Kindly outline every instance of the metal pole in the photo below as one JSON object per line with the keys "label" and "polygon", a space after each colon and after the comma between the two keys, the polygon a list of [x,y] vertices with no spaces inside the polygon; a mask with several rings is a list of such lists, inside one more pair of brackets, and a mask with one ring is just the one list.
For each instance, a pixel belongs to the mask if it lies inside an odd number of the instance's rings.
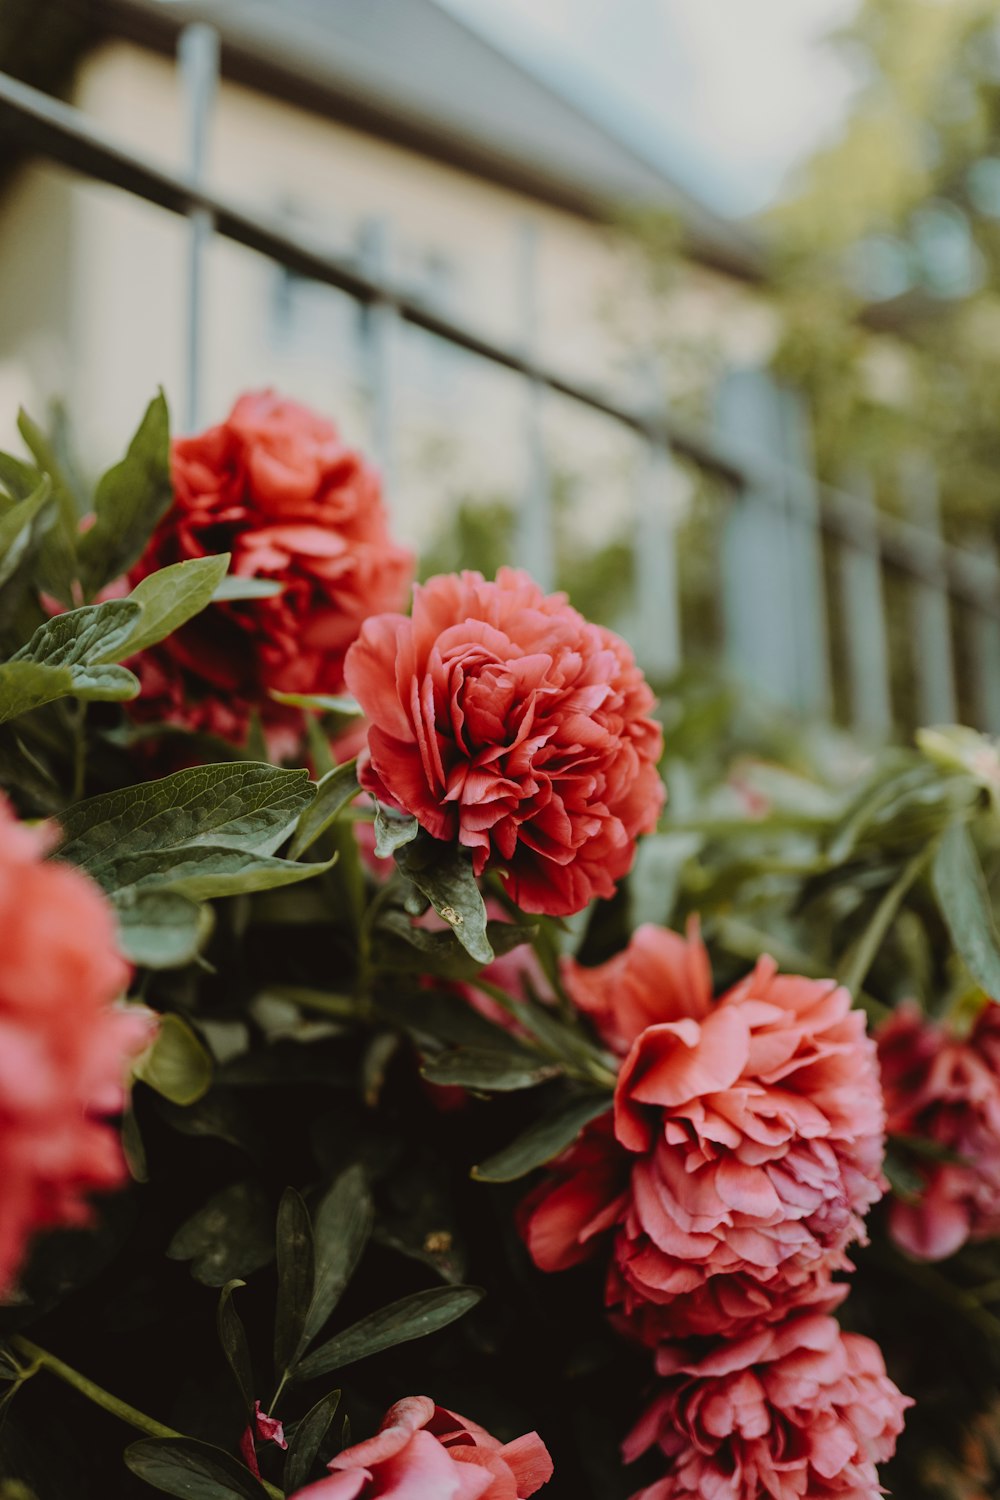
{"label": "metal pole", "polygon": [[[523,436],[526,470],[522,500],[518,518],[516,546],[518,560],[546,592],[554,588],[556,575],[554,526],[550,478],[543,427],[544,388],[538,380],[528,377],[523,381],[524,397]],[[538,228],[531,220],[521,224],[518,251],[518,284],[522,346],[527,358],[531,359],[535,347],[539,314],[538,284]]]}
{"label": "metal pole", "polygon": [[[395,480],[395,437],[393,361],[397,312],[390,302],[376,298],[364,310],[364,325],[370,422],[373,448],[381,470],[384,490],[389,494],[393,492]],[[385,220],[372,218],[363,223],[360,235],[362,262],[374,282],[388,281],[391,250],[391,229]]]}
{"label": "metal pole", "polygon": [[864,501],[868,512],[867,525],[856,524],[864,513],[858,508],[852,541],[842,540],[839,545],[839,576],[852,724],[858,731],[878,741],[886,740],[891,733],[892,715],[888,640],[876,504],[870,478],[865,473],[853,472],[843,482],[858,501]]}
{"label": "metal pole", "polygon": [[915,453],[907,456],[902,466],[901,479],[903,495],[912,519],[928,538],[932,538],[941,558],[934,582],[915,578],[910,589],[913,631],[914,665],[917,686],[919,723],[924,724],[953,723],[956,717],[956,705],[948,583],[944,564],[945,554],[941,533],[937,475],[927,460]]}
{"label": "metal pole", "polygon": [[[991,734],[1000,734],[1000,620],[995,616],[973,608],[970,612],[970,639],[976,711],[979,728]],[[986,533],[979,540],[975,550],[994,570],[997,593],[1000,597],[1000,568],[995,541]]]}
{"label": "metal pole", "polygon": [[[194,22],[181,31],[178,44],[178,58],[186,121],[185,155],[188,178],[194,187],[201,188],[205,182],[210,123],[218,86],[220,49],[218,33],[208,25]],[[206,208],[193,208],[188,211],[189,225],[186,336],[186,373],[184,411],[184,429],[192,432],[202,424],[203,325],[204,283],[206,252],[214,229],[213,216]]]}

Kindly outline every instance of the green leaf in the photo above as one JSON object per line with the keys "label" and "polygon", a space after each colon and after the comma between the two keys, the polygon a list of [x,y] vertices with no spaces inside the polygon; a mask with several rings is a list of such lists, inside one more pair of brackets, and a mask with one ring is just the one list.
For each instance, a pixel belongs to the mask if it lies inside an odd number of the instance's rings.
{"label": "green leaf", "polygon": [[139,692],[138,679],[122,667],[107,664],[124,644],[140,613],[140,607],[123,599],[66,612],[43,623],[21,649],[0,669],[0,722],[68,694],[87,700],[118,701],[134,698]]}
{"label": "green leaf", "polygon": [[53,495],[59,508],[64,524],[68,530],[75,531],[79,509],[73,483],[60,460],[56,446],[22,407],[18,415],[18,431],[35,461],[39,470],[50,479]]}
{"label": "green leaf", "polygon": [[0,517],[0,588],[6,586],[37,549],[44,526],[39,524],[47,508],[54,514],[51,498],[51,484],[44,476],[27,497],[7,509]]}
{"label": "green leaf", "polygon": [[446,921],[463,947],[481,964],[489,964],[495,956],[487,936],[487,916],[484,901],[474,876],[470,857],[460,847],[446,844],[423,834],[395,850],[396,864],[403,874],[430,901],[438,915]]}
{"label": "green leaf", "polygon": [[217,583],[212,596],[212,602],[221,603],[245,601],[273,597],[281,594],[284,590],[284,584],[276,580],[253,577],[244,577],[228,574]]}
{"label": "green leaf", "polygon": [[491,1182],[506,1182],[516,1180],[553,1159],[572,1143],[587,1124],[608,1111],[612,1103],[611,1094],[593,1094],[562,1101],[553,1111],[540,1119],[508,1146],[480,1165],[473,1167],[472,1176],[477,1180]]}
{"label": "green leaf", "polygon": [[425,1063],[421,1073],[430,1082],[450,1086],[461,1086],[486,1092],[511,1092],[534,1087],[558,1075],[562,1071],[557,1064],[526,1053],[520,1058],[507,1052],[479,1050],[455,1050],[444,1054]]}
{"label": "green leaf", "polygon": [[375,854],[380,858],[388,858],[401,848],[416,838],[420,831],[420,825],[415,817],[398,814],[376,802],[374,823],[375,831]]}
{"label": "green leaf", "polygon": [[166,1251],[170,1259],[191,1262],[191,1274],[204,1285],[221,1288],[231,1281],[246,1277],[270,1262],[274,1252],[272,1212],[264,1189],[255,1180],[235,1183],[215,1194],[176,1231]]}
{"label": "green leaf", "polygon": [[132,1444],[124,1451],[124,1461],[129,1470],[154,1488],[183,1500],[267,1500],[268,1490],[245,1467],[223,1450],[193,1439],[179,1438],[146,1438]]}
{"label": "green leaf", "polygon": [[287,1495],[292,1495],[307,1483],[341,1399],[341,1390],[336,1390],[321,1398],[299,1423],[290,1442],[283,1473],[283,1487]]}
{"label": "green leaf", "polygon": [[[378,994],[377,1007],[380,1015],[409,1032],[421,1043],[429,1043],[436,1049],[446,1044],[470,1048],[474,1051],[511,1053],[515,1060],[537,1060],[537,1054],[527,1051],[520,1039],[483,1016],[470,1005],[465,997],[446,989],[418,989],[401,986],[398,982]],[[295,992],[283,987],[283,992],[293,998]]]}
{"label": "green leaf", "polygon": [[288,1187],[283,1194],[278,1214],[276,1233],[278,1292],[275,1322],[274,1349],[275,1369],[279,1376],[294,1366],[305,1343],[304,1330],[314,1287],[314,1246],[312,1225],[304,1202],[294,1188]]}
{"label": "green leaf", "polygon": [[334,1310],[360,1261],[372,1229],[373,1207],[363,1167],[354,1164],[339,1176],[324,1196],[317,1209],[314,1222],[315,1264],[314,1287],[303,1330],[304,1343],[308,1344],[318,1335]]}
{"label": "green leaf", "polygon": [[238,849],[265,856],[275,852],[316,792],[305,770],[286,770],[260,763],[235,762],[191,768],[157,780],[93,797],[68,809],[60,819],[65,838],[59,855],[87,869],[106,888],[116,885],[115,867],[127,857],[156,852],[169,855],[198,846]]}
{"label": "green leaf", "polygon": [[275,701],[288,706],[351,717],[363,717],[363,711],[355,699],[346,695],[303,694],[285,693],[272,689],[270,695]]}
{"label": "green leaf", "polygon": [[50,667],[32,662],[17,661],[0,664],[0,724],[62,697],[71,695],[74,690],[73,674],[69,668]]}
{"label": "green leaf", "polygon": [[339,1334],[316,1350],[298,1365],[293,1378],[299,1381],[320,1377],[382,1351],[436,1332],[464,1315],[481,1300],[484,1294],[481,1289],[468,1286],[441,1286],[405,1297],[369,1315]]}
{"label": "green leaf", "polygon": [[175,852],[168,863],[164,863],[162,855],[158,852],[125,858],[115,865],[115,877],[119,893],[134,887],[141,891],[152,889],[169,889],[196,901],[272,889],[298,883],[322,874],[333,866],[336,856],[327,862],[302,864],[269,856],[261,856],[239,849],[188,846]]}
{"label": "green leaf", "polygon": [[318,781],[315,800],[307,806],[301,816],[289,850],[290,859],[297,859],[330,827],[344,807],[352,800],[359,790],[356,772],[356,761],[352,760],[331,770]]}
{"label": "green leaf", "polygon": [[207,607],[228,565],[229,554],[222,554],[179,562],[147,576],[139,582],[128,597],[129,602],[141,605],[141,616],[136,622],[126,644],[128,656],[137,653],[167,637],[183,624]]}
{"label": "green leaf", "polygon": [[[378,931],[385,939],[379,953],[379,967],[434,975],[444,978],[474,982],[483,966],[456,942],[452,931],[431,931],[414,925],[404,913],[396,909],[389,909],[383,913],[378,922]],[[506,954],[523,945],[530,944],[538,931],[538,927],[499,921],[487,923],[487,938],[495,955]]]}
{"label": "green leaf", "polygon": [[254,1384],[251,1360],[245,1330],[233,1303],[233,1294],[236,1289],[247,1285],[242,1279],[234,1278],[227,1282],[222,1289],[217,1309],[217,1331],[222,1348],[241,1394],[244,1406],[248,1414],[252,1412],[254,1403]]}
{"label": "green leaf", "polygon": [[94,497],[95,522],[79,540],[78,551],[81,577],[91,595],[129,569],[139,559],[154,529],[173,501],[169,459],[169,418],[165,400],[161,392],[149,405],[124,459],[101,477]]}
{"label": "green leaf", "polygon": [[153,969],[179,967],[189,963],[201,949],[212,928],[212,909],[203,907],[178,892],[153,887],[141,888],[129,887],[112,893],[122,951],[132,963]]}
{"label": "green leaf", "polygon": [[988,888],[971,835],[964,824],[957,822],[948,827],[933,864],[933,883],[938,902],[956,948],[972,976],[988,995],[1000,998],[1000,941],[994,921]]}
{"label": "green leaf", "polygon": [[94,666],[116,661],[128,653],[127,642],[141,614],[141,606],[127,599],[117,599],[64,612],[44,622],[34,633],[28,643],[15,653],[11,660],[29,660],[52,666]]}
{"label": "green leaf", "polygon": [[897,913],[905,896],[928,862],[932,851],[925,849],[908,862],[879,902],[867,926],[843,956],[837,968],[837,979],[853,994],[858,994]]}
{"label": "green leaf", "polygon": [[161,1095],[177,1105],[190,1106],[206,1093],[211,1085],[213,1069],[212,1060],[206,1049],[187,1022],[174,1012],[160,1016],[157,1034],[150,1051],[136,1064],[135,1075]]}

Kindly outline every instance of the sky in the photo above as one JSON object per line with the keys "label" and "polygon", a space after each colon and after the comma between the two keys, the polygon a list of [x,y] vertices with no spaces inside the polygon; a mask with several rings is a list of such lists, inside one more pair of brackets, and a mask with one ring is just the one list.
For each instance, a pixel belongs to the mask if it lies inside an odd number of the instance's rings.
{"label": "sky", "polygon": [[850,18],[858,0],[445,0],[449,7],[530,60],[533,56],[578,88],[590,86],[647,124],[651,143],[677,179],[725,213],[750,215],[774,200],[795,165],[835,134],[855,85],[847,63],[824,40],[830,30]]}

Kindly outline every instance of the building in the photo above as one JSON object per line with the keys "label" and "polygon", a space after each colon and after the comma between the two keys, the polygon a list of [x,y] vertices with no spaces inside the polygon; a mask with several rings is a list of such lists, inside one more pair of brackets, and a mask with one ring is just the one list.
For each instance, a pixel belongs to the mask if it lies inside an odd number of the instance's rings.
{"label": "building", "polygon": [[[509,343],[520,343],[593,384],[634,382],[635,347],[664,322],[679,339],[719,345],[738,360],[765,353],[769,324],[758,294],[760,259],[752,238],[681,189],[636,132],[612,126],[429,0],[62,0],[89,20],[94,42],[79,59],[70,99],[103,130],[150,159],[174,167],[187,164],[188,105],[174,55],[184,26],[207,21],[221,41],[221,70],[205,160],[206,180],[228,196],[320,243],[372,261],[441,310]],[[530,483],[532,398],[519,381],[411,328],[372,328],[374,314],[237,246],[214,240],[205,267],[199,422],[221,417],[239,390],[269,383],[334,414],[352,437],[381,449],[399,526],[413,541],[425,542],[458,498],[519,496]],[[23,163],[0,204],[0,426],[5,432],[20,400],[38,412],[54,396],[65,401],[84,461],[94,467],[117,455],[148,394],[162,383],[176,415],[184,410],[188,225],[175,217],[44,162]],[[581,525],[597,546],[627,513],[634,460],[627,433],[553,401],[544,412],[545,447],[554,469],[574,484]],[[665,297],[649,303],[614,220],[637,209],[676,221],[685,247]]]}

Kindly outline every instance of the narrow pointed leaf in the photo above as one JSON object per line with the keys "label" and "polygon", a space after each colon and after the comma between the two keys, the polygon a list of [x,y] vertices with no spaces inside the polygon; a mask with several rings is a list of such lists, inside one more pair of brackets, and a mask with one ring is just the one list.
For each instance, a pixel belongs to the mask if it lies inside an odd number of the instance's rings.
{"label": "narrow pointed leaf", "polygon": [[250,601],[280,595],[284,590],[284,584],[277,580],[253,577],[242,577],[229,574],[219,580],[214,590],[212,600],[218,603]]}
{"label": "narrow pointed leaf", "polygon": [[584,1127],[611,1107],[611,1094],[593,1094],[566,1100],[549,1114],[545,1115],[508,1146],[472,1170],[472,1176],[480,1181],[505,1182],[516,1180],[556,1157],[574,1141]]}
{"label": "narrow pointed leaf", "polygon": [[558,1075],[561,1071],[559,1064],[532,1054],[514,1055],[509,1052],[463,1049],[445,1053],[425,1063],[422,1069],[423,1076],[431,1082],[448,1086],[460,1086],[485,1092],[511,1092],[534,1087]]}
{"label": "narrow pointed leaf", "polygon": [[128,597],[129,601],[140,605],[142,612],[126,642],[128,655],[139,652],[162,640],[208,606],[220,580],[225,576],[230,554],[224,554],[192,559],[171,565],[142,579]]}
{"label": "narrow pointed leaf", "polygon": [[364,1170],[356,1164],[341,1174],[324,1196],[316,1211],[314,1224],[315,1258],[314,1290],[304,1325],[304,1338],[307,1345],[320,1332],[338,1303],[362,1256],[372,1228],[373,1208]]}
{"label": "narrow pointed leaf", "polygon": [[301,816],[289,850],[290,859],[297,859],[330,827],[344,807],[352,800],[359,790],[356,772],[356,761],[352,761],[339,765],[318,780],[315,800],[306,807]]}
{"label": "narrow pointed leaf", "polygon": [[154,529],[173,501],[169,459],[169,419],[165,400],[161,392],[149,405],[124,459],[104,474],[97,487],[94,501],[95,521],[80,539],[78,548],[81,576],[92,594],[129,569],[139,559]]}
{"label": "narrow pointed leaf", "polygon": [[485,904],[474,875],[470,858],[465,851],[423,835],[396,848],[395,857],[399,869],[431,903],[438,915],[444,919],[466,951],[480,964],[490,964],[495,956],[487,935],[487,917]]}
{"label": "narrow pointed leaf", "polygon": [[131,1472],[161,1492],[187,1500],[267,1500],[268,1491],[244,1466],[222,1449],[188,1438],[147,1438],[131,1444],[124,1452],[124,1462]]}
{"label": "narrow pointed leaf", "polygon": [[251,1180],[234,1183],[215,1194],[176,1230],[166,1252],[170,1259],[190,1262],[191,1275],[204,1285],[219,1288],[236,1279],[243,1279],[270,1262],[274,1253],[273,1214],[267,1195],[259,1184]]}
{"label": "narrow pointed leaf", "polygon": [[307,1483],[340,1402],[341,1390],[334,1390],[315,1404],[298,1425],[294,1437],[290,1442],[283,1473],[283,1486],[287,1495],[291,1495]]}
{"label": "narrow pointed leaf", "polygon": [[254,1402],[254,1384],[251,1360],[245,1330],[233,1302],[233,1294],[236,1289],[247,1285],[242,1279],[234,1278],[226,1283],[221,1292],[217,1310],[217,1331],[225,1356],[241,1394],[247,1414],[252,1413]]}
{"label": "narrow pointed leaf", "polygon": [[304,1202],[293,1187],[285,1190],[279,1209],[276,1233],[278,1292],[275,1325],[274,1359],[276,1372],[280,1375],[293,1366],[299,1355],[304,1339],[304,1328],[313,1292],[314,1280],[314,1249],[312,1225]]}
{"label": "narrow pointed leaf", "polygon": [[988,889],[976,849],[966,825],[957,822],[952,824],[944,835],[933,865],[933,881],[938,902],[956,948],[976,982],[992,997],[1000,998],[1000,940],[995,923]]}
{"label": "narrow pointed leaf", "polygon": [[467,1286],[448,1286],[433,1288],[401,1299],[359,1321],[318,1348],[298,1365],[294,1378],[300,1381],[322,1376],[392,1347],[423,1337],[439,1330],[461,1317],[479,1302],[484,1294],[481,1289]]}

